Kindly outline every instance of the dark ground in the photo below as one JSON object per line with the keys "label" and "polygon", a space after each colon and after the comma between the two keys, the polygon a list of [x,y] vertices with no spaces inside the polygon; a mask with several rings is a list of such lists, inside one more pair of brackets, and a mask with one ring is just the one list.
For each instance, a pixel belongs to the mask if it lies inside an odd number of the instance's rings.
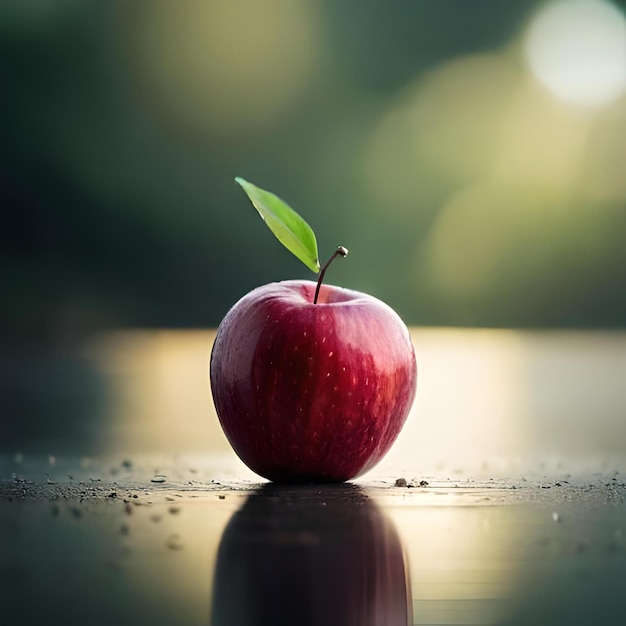
{"label": "dark ground", "polygon": [[618,472],[509,479],[405,475],[332,486],[278,486],[246,480],[220,469],[215,460],[179,459],[4,458],[0,478],[0,616],[6,624],[305,624],[624,624],[626,601],[623,590],[626,579],[626,475]]}

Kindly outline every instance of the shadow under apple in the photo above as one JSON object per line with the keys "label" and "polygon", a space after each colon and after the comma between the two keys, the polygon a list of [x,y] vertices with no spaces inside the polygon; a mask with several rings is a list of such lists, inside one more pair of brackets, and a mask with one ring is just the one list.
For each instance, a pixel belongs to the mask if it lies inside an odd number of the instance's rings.
{"label": "shadow under apple", "polygon": [[320,487],[283,487],[271,484],[258,489],[232,517],[222,536],[218,553],[213,592],[212,625],[244,624],[248,626],[264,624],[335,625],[412,625],[411,589],[405,551],[393,523],[373,501],[356,485],[348,484]]}

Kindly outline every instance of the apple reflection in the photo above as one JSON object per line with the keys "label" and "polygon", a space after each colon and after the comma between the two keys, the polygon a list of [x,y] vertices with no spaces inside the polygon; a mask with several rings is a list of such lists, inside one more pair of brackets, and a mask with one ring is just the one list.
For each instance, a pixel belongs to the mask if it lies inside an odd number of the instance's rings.
{"label": "apple reflection", "polygon": [[396,529],[380,508],[358,486],[346,484],[327,487],[282,487],[270,484],[257,490],[232,517],[222,536],[218,554],[213,592],[212,625],[240,624],[361,625],[412,625],[411,589],[405,553]]}

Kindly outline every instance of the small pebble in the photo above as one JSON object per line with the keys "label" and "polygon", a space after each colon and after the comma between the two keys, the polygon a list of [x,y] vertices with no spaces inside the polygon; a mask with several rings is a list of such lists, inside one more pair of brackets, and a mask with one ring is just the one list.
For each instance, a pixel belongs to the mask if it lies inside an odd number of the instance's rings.
{"label": "small pebble", "polygon": [[164,475],[156,474],[151,480],[151,482],[156,483],[164,483],[166,482],[166,478]]}
{"label": "small pebble", "polygon": [[419,485],[421,487],[425,487],[429,485],[428,481],[424,480],[420,480]]}
{"label": "small pebble", "polygon": [[224,500],[226,496],[222,494],[218,496],[219,499]]}
{"label": "small pebble", "polygon": [[180,511],[180,507],[172,506],[168,508],[168,510],[170,514],[178,514]]}
{"label": "small pebble", "polygon": [[166,547],[171,550],[182,550],[183,546],[181,542],[180,535],[174,534],[167,539],[166,543]]}
{"label": "small pebble", "polygon": [[560,522],[561,520],[559,513],[555,512],[553,512],[552,515],[552,520],[556,523]]}
{"label": "small pebble", "polygon": [[395,484],[396,487],[405,487],[407,486],[407,482],[405,478],[401,477],[401,478],[396,479]]}

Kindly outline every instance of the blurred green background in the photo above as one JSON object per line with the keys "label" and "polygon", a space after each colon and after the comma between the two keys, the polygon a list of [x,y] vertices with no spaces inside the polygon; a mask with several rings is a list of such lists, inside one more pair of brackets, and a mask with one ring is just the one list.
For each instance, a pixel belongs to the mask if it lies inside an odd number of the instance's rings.
{"label": "blurred green background", "polygon": [[[341,243],[350,249],[350,257],[332,266],[326,281],[371,293],[392,305],[410,325],[542,328],[623,328],[626,324],[626,36],[623,3],[600,0],[425,0],[384,2],[377,0],[146,0],[95,2],[84,0],[4,0],[0,4],[0,262],[2,283],[0,315],[0,450],[62,449],[72,434],[98,443],[96,425],[113,419],[109,375],[88,352],[96,339],[115,329],[214,328],[231,305],[247,291],[268,281],[315,277],[274,239],[233,179],[238,175],[278,194],[301,213],[317,233],[322,261]],[[209,345],[198,364],[186,363],[204,390]],[[194,400],[204,411],[211,401],[200,394]],[[117,376],[133,389],[134,377]]]}
{"label": "blurred green background", "polygon": [[81,0],[6,0],[0,4],[0,66],[2,74],[0,168],[2,293],[1,324],[5,338],[69,342],[98,330],[121,327],[204,327],[217,325],[228,308],[249,289],[271,280],[314,276],[274,240],[232,178],[239,174],[283,197],[307,219],[317,233],[322,259],[340,243],[350,248],[350,258],[333,266],[327,281],[371,293],[390,303],[409,324],[536,327],[623,327],[626,321],[626,44],[623,5],[591,0],[549,3],[526,0],[308,1],[277,0],[88,2]]}

